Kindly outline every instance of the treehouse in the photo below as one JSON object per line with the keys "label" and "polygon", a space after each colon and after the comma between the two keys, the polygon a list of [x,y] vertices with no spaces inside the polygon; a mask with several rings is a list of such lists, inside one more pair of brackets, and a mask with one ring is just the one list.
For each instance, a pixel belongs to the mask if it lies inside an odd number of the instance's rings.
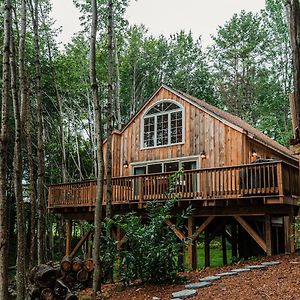
{"label": "treehouse", "polygon": [[[114,213],[124,213],[135,210],[142,214],[148,202],[155,201],[165,202],[169,184],[168,177],[176,171],[183,170],[177,182],[176,192],[179,196],[178,210],[191,205],[194,209],[193,214],[189,217],[185,228],[180,230],[174,225],[171,218],[167,223],[180,240],[190,237],[194,242],[203,232],[205,244],[205,264],[209,266],[209,242],[218,235],[222,236],[223,246],[223,259],[226,264],[226,242],[231,243],[232,257],[247,257],[264,253],[268,255],[294,251],[293,234],[294,217],[298,214],[297,198],[300,196],[298,158],[292,155],[291,151],[271,139],[239,118],[194,97],[163,85],[144,104],[124,127],[121,131],[114,131],[112,137],[112,201]],[[53,185],[49,187],[48,207],[51,212],[62,214],[65,219],[72,220],[83,219],[92,220],[96,196],[96,181],[88,181]],[[194,269],[196,265],[196,245],[188,245],[189,268]],[[107,150],[104,142],[104,155]],[[106,187],[104,182],[104,196]],[[120,232],[117,237],[121,239]]]}

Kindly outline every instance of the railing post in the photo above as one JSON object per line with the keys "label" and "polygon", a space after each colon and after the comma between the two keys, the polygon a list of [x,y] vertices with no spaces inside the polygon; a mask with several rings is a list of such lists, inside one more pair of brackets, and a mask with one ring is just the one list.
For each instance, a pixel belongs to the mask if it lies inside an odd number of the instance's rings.
{"label": "railing post", "polygon": [[49,187],[48,192],[48,207],[51,208],[52,208],[53,204],[52,201],[53,203],[52,193],[52,189],[53,188]]}
{"label": "railing post", "polygon": [[142,208],[143,198],[143,177],[139,177],[138,180],[138,189],[139,201],[138,208],[140,209]]}
{"label": "railing post", "polygon": [[93,189],[93,181],[90,181],[90,186],[89,193],[88,197],[89,199],[88,203],[89,201],[89,205],[91,208],[92,204],[93,199],[92,201]]}
{"label": "railing post", "polygon": [[278,162],[277,165],[277,174],[278,188],[278,192],[280,196],[284,194],[283,185],[282,168],[282,162]]}

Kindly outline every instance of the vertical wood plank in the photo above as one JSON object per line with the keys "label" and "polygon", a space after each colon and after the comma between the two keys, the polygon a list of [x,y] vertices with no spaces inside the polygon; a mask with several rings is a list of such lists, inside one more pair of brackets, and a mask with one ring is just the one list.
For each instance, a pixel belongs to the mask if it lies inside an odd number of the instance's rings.
{"label": "vertical wood plank", "polygon": [[[195,270],[196,270],[197,266],[197,258],[196,245],[196,241],[194,241],[188,245],[188,268],[190,271]],[[188,220],[188,236],[192,236],[194,234],[195,230],[195,222],[194,217],[189,217]]]}
{"label": "vertical wood plank", "polygon": [[272,233],[271,220],[271,216],[268,214],[266,214],[265,217],[265,230],[266,248],[266,252],[267,256],[273,255],[272,254]]}

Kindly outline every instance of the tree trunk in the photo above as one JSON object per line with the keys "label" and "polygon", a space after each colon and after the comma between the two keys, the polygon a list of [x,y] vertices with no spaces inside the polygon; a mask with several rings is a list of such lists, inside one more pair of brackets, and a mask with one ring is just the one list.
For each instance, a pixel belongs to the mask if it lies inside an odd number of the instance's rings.
{"label": "tree trunk", "polygon": [[100,250],[101,240],[100,242],[100,237],[102,229],[102,210],[103,188],[103,176],[104,171],[103,160],[102,137],[101,112],[101,107],[99,103],[98,94],[98,86],[96,78],[96,46],[97,20],[97,4],[96,0],[92,0],[92,20],[90,42],[90,80],[93,98],[95,113],[94,117],[95,119],[95,130],[97,149],[97,161],[98,165],[97,172],[97,183],[96,204],[94,218],[94,228],[95,226],[93,249],[94,274],[93,279],[93,290],[96,292],[101,290],[101,273]]}
{"label": "tree trunk", "polygon": [[[112,133],[113,129],[112,124],[112,106],[113,90],[112,86],[113,78],[113,18],[113,5],[112,0],[108,0],[108,92],[107,115],[107,140],[106,163],[106,217],[111,219],[112,211],[112,204],[111,206],[112,198],[112,153],[111,155],[112,147]],[[110,231],[110,229],[107,230]]]}
{"label": "tree trunk", "polygon": [[117,41],[115,33],[114,27],[112,27],[113,33],[114,48],[115,66],[116,77],[115,88],[115,94],[114,92],[115,99],[114,104],[115,102],[115,110],[116,128],[119,130],[123,129],[122,128],[121,110],[120,99],[120,74],[119,63],[118,52]]}
{"label": "tree trunk", "polygon": [[296,119],[297,121],[296,128],[294,128],[294,136],[297,142],[300,143],[300,84],[300,19],[299,0],[287,0],[286,3],[287,14],[289,23],[290,39],[292,51],[293,72],[294,84],[294,95]]}
{"label": "tree trunk", "polygon": [[26,98],[24,102],[26,113],[25,112],[26,117],[25,122],[25,132],[27,152],[27,156],[29,175],[29,187],[30,209],[31,214],[30,225],[30,242],[29,263],[29,270],[31,270],[34,264],[36,257],[36,199],[36,190],[35,186],[34,165],[34,156],[32,148],[31,129],[31,105],[29,100],[28,89],[26,89]]}
{"label": "tree trunk", "polygon": [[9,93],[10,79],[10,67],[9,63],[11,28],[11,0],[6,0],[4,6],[4,29],[3,52],[2,77],[2,90],[1,121],[0,144],[0,267],[0,299],[8,299],[8,280],[7,276],[8,272],[7,265],[8,256],[7,249],[8,245],[7,232],[7,222],[6,183],[6,170],[7,148],[7,140],[8,136],[7,132],[8,126],[8,110],[10,97]]}
{"label": "tree trunk", "polygon": [[[15,43],[13,33],[10,40],[11,53],[10,57],[11,77],[11,85],[13,104],[14,109],[15,131],[14,159],[13,166],[13,173],[14,191],[16,202],[16,207],[17,213],[16,217],[17,223],[17,268],[16,272],[17,294],[17,300],[23,300],[25,297],[25,238],[24,215],[23,195],[22,178],[23,173],[22,166],[22,131],[20,109],[20,101],[17,86],[17,72]],[[21,7],[21,31],[19,45],[19,66],[20,88],[22,99],[24,99],[26,82],[25,84],[25,66],[24,62],[25,54],[26,12],[26,8],[25,1],[23,0]]]}
{"label": "tree trunk", "polygon": [[39,0],[34,0],[34,9],[32,4],[32,0],[29,1],[31,11],[34,34],[35,60],[36,84],[37,117],[37,173],[38,177],[37,182],[37,200],[38,222],[37,226],[38,232],[37,244],[38,264],[44,263],[45,259],[45,250],[46,218],[46,206],[44,194],[44,179],[45,175],[44,156],[44,146],[43,117],[43,101],[41,87],[41,76],[40,53],[39,39],[38,10]]}

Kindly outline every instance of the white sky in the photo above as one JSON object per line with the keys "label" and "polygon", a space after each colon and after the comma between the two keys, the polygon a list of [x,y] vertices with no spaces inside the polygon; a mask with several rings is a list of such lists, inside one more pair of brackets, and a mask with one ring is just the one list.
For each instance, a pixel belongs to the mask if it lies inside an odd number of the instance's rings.
{"label": "white sky", "polygon": [[[234,13],[238,13],[242,10],[258,12],[264,7],[264,0],[217,0],[219,1],[207,0],[137,0],[139,1],[131,0],[131,4],[127,11],[126,16],[131,24],[143,24],[149,29],[149,33],[155,36],[162,34],[168,36],[183,29],[187,32],[191,30],[195,38],[202,37],[203,46],[205,46],[211,43],[211,35],[216,33],[218,26],[222,26]],[[68,43],[71,39],[72,35],[80,30],[79,12],[73,4],[71,0],[51,0],[53,4],[53,16],[57,21],[57,26],[62,26],[63,32],[58,36],[58,40],[64,43]]]}

